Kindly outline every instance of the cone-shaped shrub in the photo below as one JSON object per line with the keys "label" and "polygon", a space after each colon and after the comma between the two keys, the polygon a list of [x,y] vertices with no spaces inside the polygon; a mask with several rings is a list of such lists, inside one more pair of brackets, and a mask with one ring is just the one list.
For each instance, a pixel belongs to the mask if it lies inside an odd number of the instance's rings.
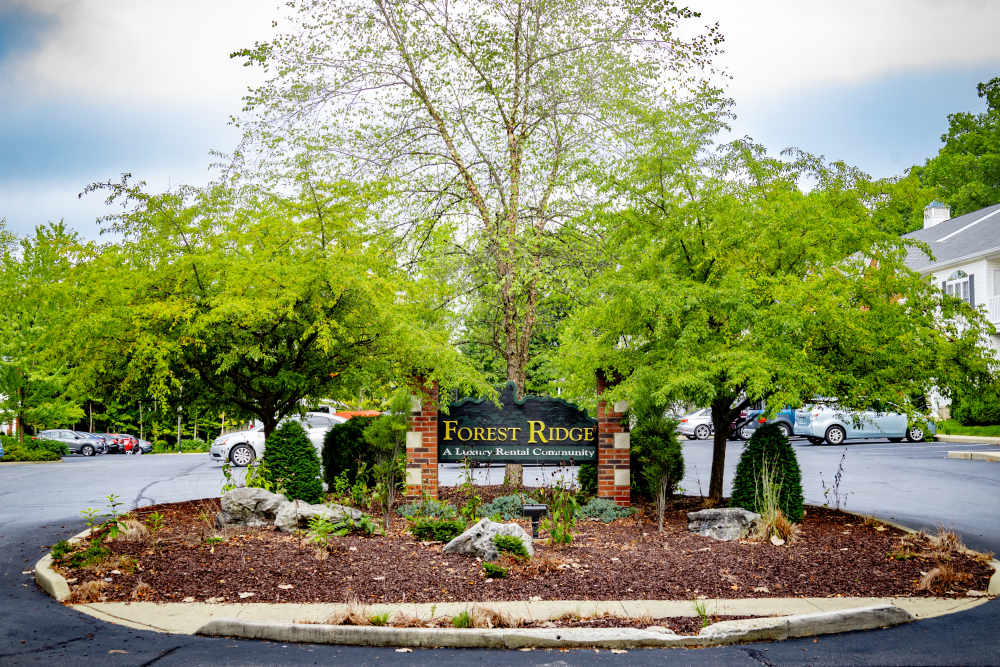
{"label": "cone-shaped shrub", "polygon": [[323,449],[323,465],[325,480],[332,491],[337,477],[343,473],[347,473],[349,483],[353,484],[356,480],[359,467],[363,462],[369,469],[376,463],[374,451],[364,438],[364,431],[374,420],[370,417],[356,416],[342,424],[335,425],[325,434]]}
{"label": "cone-shaped shrub", "polygon": [[266,441],[263,462],[265,479],[283,492],[289,500],[302,500],[309,503],[318,503],[323,501],[323,494],[320,461],[316,451],[302,426],[293,419],[280,424]]}
{"label": "cone-shaped shrub", "polygon": [[803,495],[800,470],[794,450],[787,439],[776,425],[766,424],[756,430],[746,445],[738,463],[731,501],[733,505],[761,513],[761,500],[764,495],[762,471],[766,463],[769,467],[774,483],[779,484],[778,505],[787,519],[796,523],[801,521],[803,514]]}

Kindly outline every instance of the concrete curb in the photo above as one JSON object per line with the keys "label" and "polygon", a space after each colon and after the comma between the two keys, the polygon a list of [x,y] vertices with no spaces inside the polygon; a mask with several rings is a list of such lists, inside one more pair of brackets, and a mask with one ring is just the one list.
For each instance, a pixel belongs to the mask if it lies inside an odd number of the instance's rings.
{"label": "concrete curb", "polygon": [[980,452],[958,451],[948,451],[945,457],[949,459],[972,460],[978,460],[985,461],[1000,462],[1000,452]]}
{"label": "concrete curb", "polygon": [[706,647],[753,641],[774,640],[889,627],[915,620],[909,613],[892,605],[878,605],[861,608],[775,618],[750,619],[717,623],[704,628],[697,636],[681,636],[662,628],[597,628],[485,629],[405,628],[285,623],[265,623],[226,619],[212,620],[194,634],[287,642],[428,648],[438,647],[519,649],[524,648],[594,648],[617,649],[662,647]]}
{"label": "concrete curb", "polygon": [[[53,559],[50,551],[38,561],[34,568],[34,577],[37,584],[59,602],[64,602],[70,598],[71,594],[67,580],[53,568]],[[74,544],[90,536],[89,528],[67,539],[69,543]]]}
{"label": "concrete curb", "polygon": [[1000,445],[1000,437],[981,436],[937,434],[934,439],[939,442],[964,443]]}

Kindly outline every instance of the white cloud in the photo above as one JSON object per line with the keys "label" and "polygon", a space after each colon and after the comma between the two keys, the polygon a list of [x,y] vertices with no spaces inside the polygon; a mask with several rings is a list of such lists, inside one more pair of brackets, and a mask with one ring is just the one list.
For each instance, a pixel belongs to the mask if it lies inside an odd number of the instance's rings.
{"label": "white cloud", "polygon": [[888,74],[918,69],[951,67],[995,62],[1000,66],[1000,41],[997,37],[997,27],[1000,23],[1000,2],[964,0],[841,0],[837,1],[775,0],[760,3],[743,0],[703,0],[692,2],[707,22],[719,21],[725,40],[726,55],[717,61],[734,77],[728,88],[738,101],[826,85],[858,83]]}
{"label": "white cloud", "polygon": [[42,37],[40,48],[18,56],[6,67],[16,72],[15,88],[37,97],[67,94],[90,100],[123,103],[138,99],[184,106],[187,101],[195,100],[235,111],[255,72],[228,56],[231,52],[272,36],[271,22],[278,16],[277,2],[229,0],[173,0],[166,2],[111,0],[88,0],[73,2],[23,2],[31,11],[53,16],[54,24]]}

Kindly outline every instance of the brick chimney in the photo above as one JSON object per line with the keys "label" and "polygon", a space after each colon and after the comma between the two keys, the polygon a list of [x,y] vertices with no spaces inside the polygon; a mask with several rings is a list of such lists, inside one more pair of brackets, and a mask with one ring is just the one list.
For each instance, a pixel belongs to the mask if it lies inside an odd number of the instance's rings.
{"label": "brick chimney", "polygon": [[923,228],[927,229],[950,219],[950,209],[947,205],[936,200],[934,200],[927,205],[923,210],[924,218]]}

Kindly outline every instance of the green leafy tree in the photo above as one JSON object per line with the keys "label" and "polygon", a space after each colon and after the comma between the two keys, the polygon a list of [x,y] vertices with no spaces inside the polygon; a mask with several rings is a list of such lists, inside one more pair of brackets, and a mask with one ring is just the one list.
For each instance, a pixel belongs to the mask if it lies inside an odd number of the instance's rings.
{"label": "green leafy tree", "polygon": [[650,109],[669,109],[681,96],[701,94],[697,77],[716,52],[721,38],[715,26],[701,32],[687,28],[699,16],[690,10],[656,0],[532,0],[456,3],[415,0],[329,0],[292,3],[291,28],[268,42],[234,53],[249,65],[263,66],[270,79],[246,97],[250,138],[263,147],[283,146],[297,162],[306,151],[311,162],[344,173],[364,173],[391,180],[395,192],[384,222],[405,243],[421,271],[451,280],[451,305],[469,320],[474,342],[493,351],[483,357],[491,369],[501,359],[504,374],[523,393],[541,308],[549,296],[579,283],[593,240],[578,223],[596,194],[579,180],[594,161],[626,153],[622,101]]}
{"label": "green leafy tree", "polygon": [[[849,407],[867,407],[871,401],[893,402],[913,411],[909,396],[926,394],[934,386],[948,390],[989,367],[991,357],[984,339],[991,327],[967,305],[946,296],[904,264],[905,242],[873,225],[866,176],[842,164],[829,165],[806,154],[792,152],[786,160],[770,157],[760,147],[740,141],[685,168],[663,170],[658,167],[671,152],[669,142],[660,150],[655,140],[647,154],[637,159],[630,178],[615,180],[619,201],[628,204],[607,212],[608,247],[613,267],[595,281],[591,304],[572,315],[562,337],[562,366],[579,396],[592,391],[595,367],[622,379],[608,398],[647,397],[664,405],[679,399],[710,407],[715,432],[709,494],[713,501],[721,500],[727,436],[731,421],[752,401],[766,399],[771,406],[798,405],[814,396],[835,396]],[[807,193],[798,184],[808,179],[816,185]]]}
{"label": "green leafy tree", "polygon": [[[778,485],[777,503],[784,516],[793,523],[801,522],[803,515],[803,495],[800,470],[795,452],[787,438],[774,424],[766,424],[757,429],[744,448],[737,467],[731,500],[732,505],[760,513],[764,483],[770,483]],[[765,481],[764,468],[774,478]]]}
{"label": "green leafy tree", "polygon": [[323,501],[323,492],[320,459],[301,424],[295,420],[286,420],[266,440],[262,466],[264,481],[273,488],[279,490],[290,500],[301,500],[308,503],[315,504]]}
{"label": "green leafy tree", "polygon": [[986,110],[981,113],[960,112],[948,115],[949,128],[940,138],[944,145],[936,156],[929,160],[918,172],[922,183],[937,190],[941,198],[951,206],[953,216],[965,214],[1000,202],[1000,76],[977,84],[978,96],[986,101]]}
{"label": "green leafy tree", "polygon": [[86,261],[93,249],[61,222],[38,226],[32,235],[20,239],[7,231],[0,220],[0,303],[4,303],[4,312],[0,322],[0,421],[15,420],[19,437],[23,442],[24,426],[39,428],[71,424],[84,414],[78,404],[79,388],[73,381],[72,371],[80,362],[75,355],[60,355],[55,351],[66,345],[66,319],[82,288],[75,280],[73,268]]}
{"label": "green leafy tree", "polygon": [[380,193],[346,183],[312,184],[297,197],[286,197],[249,186],[216,185],[151,195],[126,180],[97,185],[126,206],[126,211],[107,220],[123,242],[107,248],[85,277],[94,289],[81,306],[76,340],[86,341],[87,372],[108,376],[121,392],[148,388],[168,418],[177,406],[195,406],[204,411],[235,408],[260,420],[268,437],[282,418],[299,410],[304,400],[356,394],[359,387],[399,381],[417,373],[444,384],[476,381],[463,360],[451,348],[440,316],[424,304],[425,283],[408,277],[386,240],[370,234],[371,204]]}

